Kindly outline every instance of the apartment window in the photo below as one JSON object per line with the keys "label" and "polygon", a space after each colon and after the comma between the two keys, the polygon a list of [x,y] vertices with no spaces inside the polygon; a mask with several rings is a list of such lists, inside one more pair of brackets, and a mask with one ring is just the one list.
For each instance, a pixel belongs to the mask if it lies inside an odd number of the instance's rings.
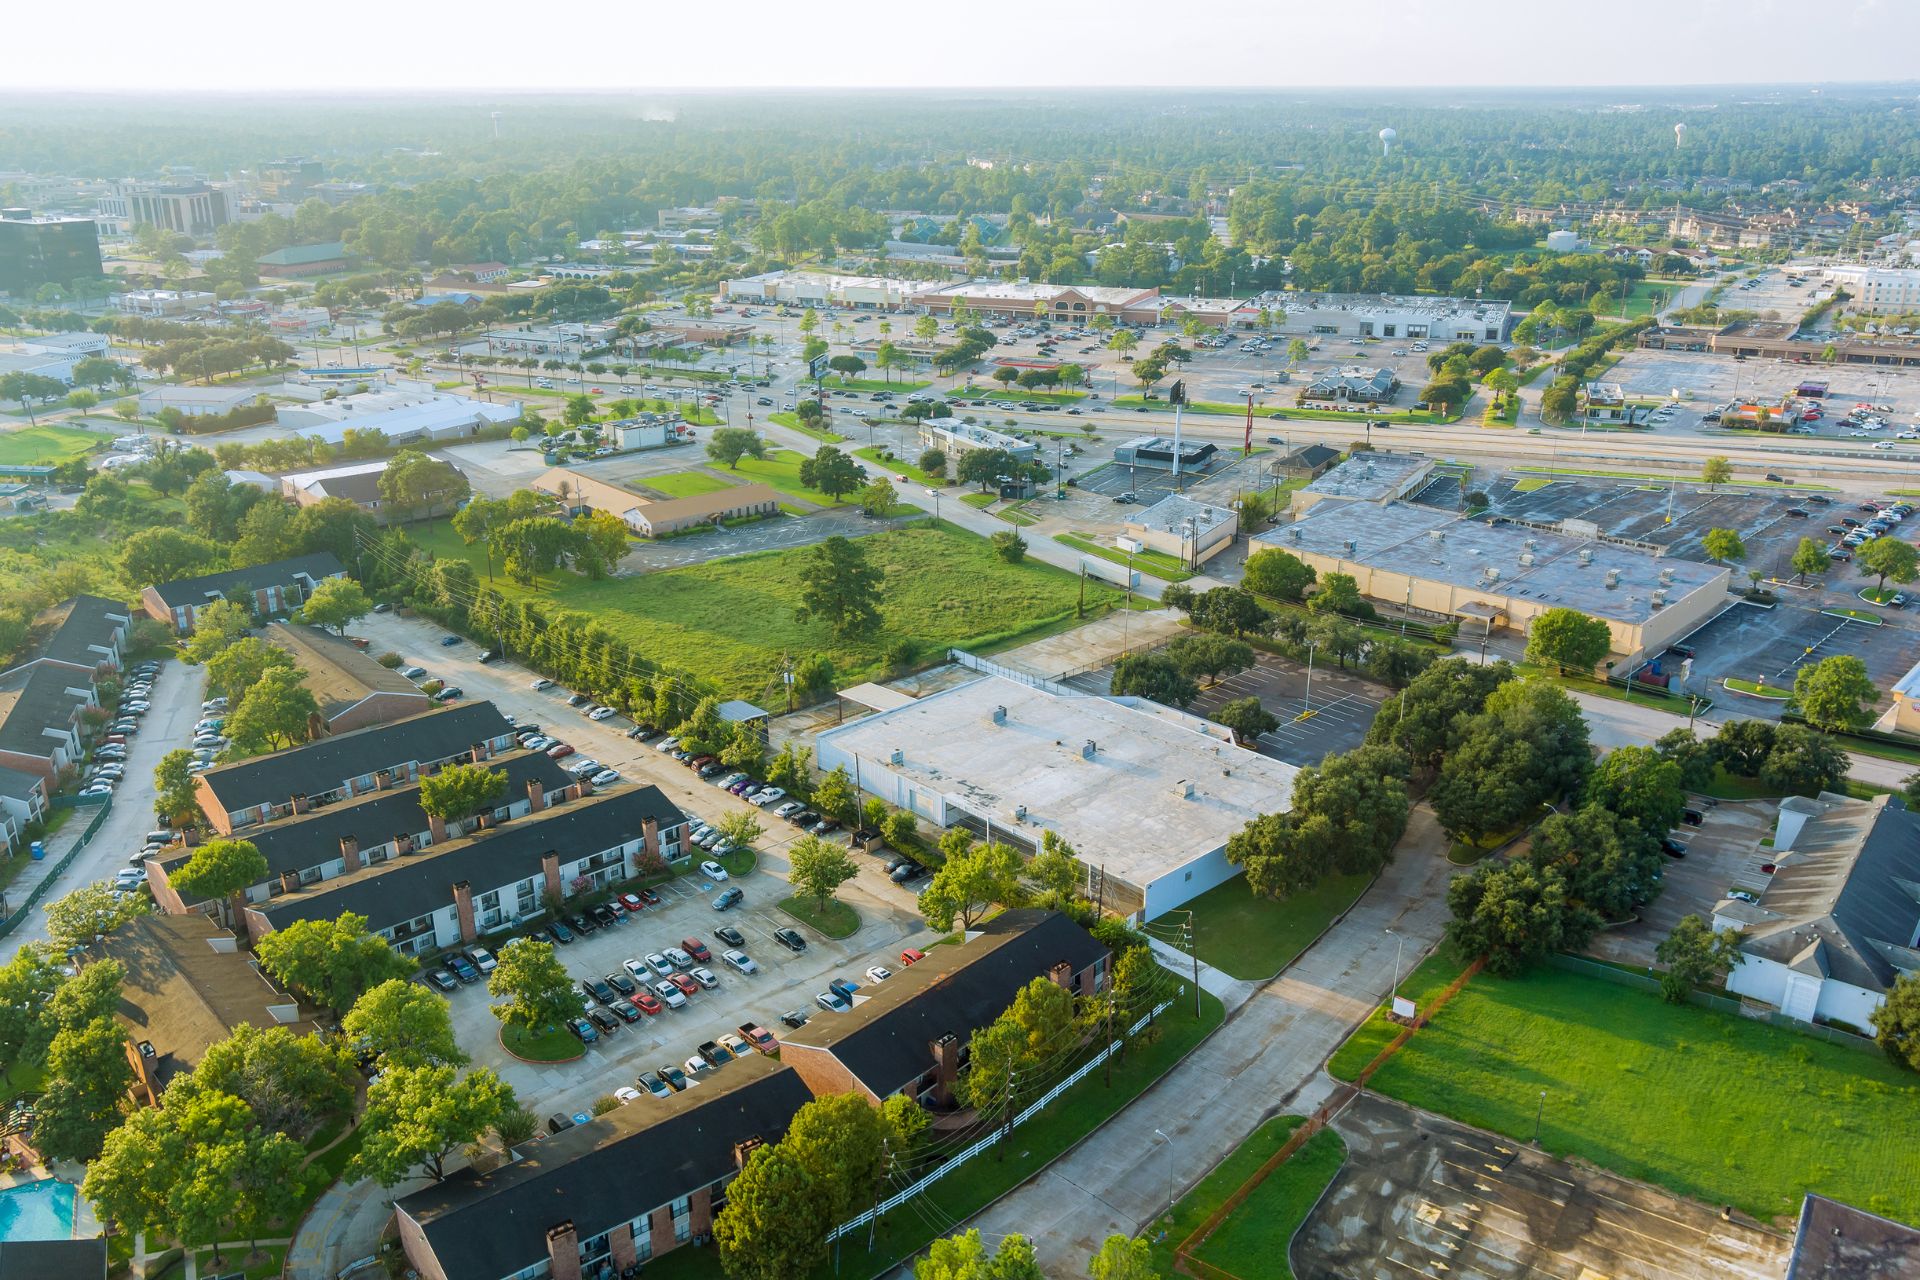
{"label": "apartment window", "polygon": [[676,1241],[683,1243],[691,1238],[690,1206],[690,1197],[681,1197],[672,1202],[671,1209],[673,1228]]}
{"label": "apartment window", "polygon": [[630,1224],[637,1261],[644,1263],[652,1258],[652,1237],[650,1216],[644,1216]]}
{"label": "apartment window", "polygon": [[608,1235],[602,1234],[580,1244],[580,1257],[583,1264],[590,1264],[608,1255],[610,1251]]}
{"label": "apartment window", "polygon": [[479,905],[484,911],[497,912],[500,906],[500,895],[498,891],[492,891],[480,896]]}
{"label": "apartment window", "polygon": [[321,869],[317,866],[302,869],[299,874],[300,883],[304,886],[316,883],[322,878]]}

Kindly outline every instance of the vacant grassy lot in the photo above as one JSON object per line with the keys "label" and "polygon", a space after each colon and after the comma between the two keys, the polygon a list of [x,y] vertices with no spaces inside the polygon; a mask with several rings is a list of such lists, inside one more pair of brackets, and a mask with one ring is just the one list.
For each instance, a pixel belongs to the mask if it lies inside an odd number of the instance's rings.
{"label": "vacant grassy lot", "polygon": [[1162,552],[1144,549],[1131,556],[1115,547],[1098,542],[1090,535],[1077,533],[1055,534],[1055,540],[1096,557],[1125,567],[1130,563],[1134,570],[1174,583],[1184,582],[1194,576],[1177,557]]}
{"label": "vacant grassy lot", "polygon": [[[1338,1079],[1350,1082],[1390,1044],[1402,1028],[1389,1018],[1390,1002],[1380,1005],[1336,1052],[1328,1063],[1328,1072]],[[1421,1011],[1463,972],[1466,966],[1443,947],[1400,978],[1397,994],[1413,1001]]]}
{"label": "vacant grassy lot", "polygon": [[1198,1258],[1239,1276],[1264,1280],[1293,1280],[1288,1262],[1288,1248],[1294,1234],[1345,1161],[1345,1142],[1331,1129],[1321,1129],[1280,1165],[1234,1210],[1196,1252]]}
{"label": "vacant grassy lot", "polygon": [[1920,1150],[1909,1139],[1920,1124],[1920,1080],[1877,1057],[1739,1017],[1667,1004],[1654,995],[1549,968],[1516,981],[1477,977],[1372,1078],[1375,1090],[1479,1127],[1524,1140],[1531,1136],[1541,1093],[1546,1093],[1541,1145],[1558,1156],[1573,1156],[1711,1204],[1729,1204],[1765,1220],[1785,1220],[1808,1192],[1819,1192],[1903,1221],[1920,1222]]}
{"label": "vacant grassy lot", "polygon": [[828,388],[865,392],[896,391],[901,392],[916,392],[932,385],[931,381],[906,379],[898,380],[866,378],[850,378],[839,375],[828,375],[821,380],[821,385]]}
{"label": "vacant grassy lot", "polygon": [[[543,580],[539,589],[521,588],[496,571],[493,586],[511,597],[539,600],[585,614],[667,666],[710,678],[732,695],[757,700],[777,688],[783,655],[826,654],[844,684],[884,674],[886,650],[903,640],[912,640],[924,655],[952,646],[986,651],[1074,621],[1081,585],[1076,576],[1030,559],[1014,566],[999,561],[986,541],[948,525],[921,524],[857,540],[870,562],[884,572],[880,628],[872,635],[838,640],[822,623],[795,620],[809,548],[760,553],[637,577],[592,581],[566,572]],[[480,547],[465,547],[444,521],[411,528],[414,540],[437,555],[466,559],[484,581],[487,572]],[[1121,592],[1091,580],[1085,588],[1089,613],[1121,603]]]}
{"label": "vacant grassy lot", "polygon": [[52,425],[32,425],[0,433],[0,465],[52,465],[91,453],[96,446],[108,443],[112,437],[99,433]]}
{"label": "vacant grassy lot", "polygon": [[1332,875],[1308,892],[1281,902],[1255,896],[1242,875],[1217,886],[1190,902],[1199,957],[1204,962],[1238,979],[1263,980],[1274,976],[1313,941],[1333,919],[1349,908],[1372,879],[1365,875]]}
{"label": "vacant grassy lot", "polygon": [[685,497],[714,492],[731,487],[724,479],[702,470],[690,470],[640,478],[635,483],[670,497]]}
{"label": "vacant grassy lot", "polygon": [[767,414],[767,420],[772,424],[782,426],[809,436],[824,443],[835,444],[844,442],[847,437],[831,431],[805,425],[799,419],[796,413],[783,410]]}
{"label": "vacant grassy lot", "polygon": [[1174,1276],[1175,1249],[1207,1220],[1267,1159],[1276,1153],[1306,1118],[1286,1114],[1265,1121],[1173,1207],[1171,1214],[1162,1214],[1148,1234],[1156,1276]]}
{"label": "vacant grassy lot", "polygon": [[799,467],[805,455],[789,450],[772,450],[765,459],[742,458],[733,472],[747,482],[755,481],[766,484],[780,492],[822,506],[833,506],[834,498],[803,485],[799,476]]}

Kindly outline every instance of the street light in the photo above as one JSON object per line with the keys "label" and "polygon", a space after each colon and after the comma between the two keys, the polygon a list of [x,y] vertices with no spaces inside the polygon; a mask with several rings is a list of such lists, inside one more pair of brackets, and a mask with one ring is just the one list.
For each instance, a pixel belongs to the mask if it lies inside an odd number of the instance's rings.
{"label": "street light", "polygon": [[1309,662],[1307,670],[1303,712],[1303,716],[1311,712],[1311,682],[1316,644],[1309,642]]}
{"label": "street light", "polygon": [[1167,1207],[1166,1212],[1170,1217],[1174,1204],[1174,1172],[1171,1152],[1172,1140],[1157,1127],[1153,1132],[1167,1147],[1169,1154],[1167,1171],[1168,1175]]}
{"label": "street light", "polygon": [[939,491],[929,487],[923,491],[934,498],[936,505],[936,522],[940,521],[940,503],[941,495]]}
{"label": "street light", "polygon": [[1397,933],[1394,929],[1389,928],[1384,931],[1390,935],[1396,937],[1396,955],[1391,992],[1392,998],[1397,1001],[1397,989],[1404,943],[1404,936]]}
{"label": "street light", "polygon": [[1123,614],[1123,644],[1122,657],[1128,653],[1128,636],[1132,597],[1135,579],[1133,567],[1133,556],[1142,549],[1142,543],[1134,538],[1122,536],[1115,540],[1115,546],[1127,554],[1127,595],[1126,610]]}

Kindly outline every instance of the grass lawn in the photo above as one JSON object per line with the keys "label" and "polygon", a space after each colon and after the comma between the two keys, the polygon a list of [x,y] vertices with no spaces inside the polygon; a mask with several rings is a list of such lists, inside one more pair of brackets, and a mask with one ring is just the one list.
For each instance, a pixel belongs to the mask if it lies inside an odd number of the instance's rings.
{"label": "grass lawn", "polygon": [[853,907],[836,899],[828,899],[824,909],[818,909],[816,900],[810,897],[788,897],[778,903],[779,909],[831,939],[840,940],[852,936],[860,926],[859,915]]}
{"label": "grass lawn", "polygon": [[1087,392],[1074,390],[1059,391],[1031,390],[1016,387],[991,390],[967,392],[956,390],[948,392],[951,397],[960,398],[987,399],[991,401],[1018,403],[1022,401],[1030,401],[1037,404],[1073,404],[1087,399]]}
{"label": "grass lawn", "polygon": [[782,410],[771,413],[766,417],[768,422],[799,432],[823,443],[836,444],[844,442],[847,437],[831,431],[813,427],[803,424],[794,412]]}
{"label": "grass lawn", "polygon": [[834,389],[868,392],[895,391],[906,392],[917,392],[932,385],[931,381],[910,380],[890,381],[884,379],[850,378],[839,375],[829,375],[821,380],[822,386]]}
{"label": "grass lawn", "polygon": [[1920,1124],[1920,1094],[1914,1076],[1873,1055],[1740,1017],[1662,1001],[1658,996],[1552,968],[1514,981],[1477,977],[1372,1078],[1376,1091],[1523,1141],[1531,1136],[1542,1091],[1546,1094],[1540,1144],[1554,1155],[1576,1157],[1710,1204],[1730,1204],[1763,1220],[1783,1222],[1815,1191],[1902,1221],[1920,1222],[1920,1150],[1908,1138]]}
{"label": "grass lawn", "polygon": [[805,456],[792,450],[772,450],[764,460],[744,456],[733,471],[747,480],[764,483],[782,493],[823,506],[833,506],[833,498],[801,483],[798,470]]}
{"label": "grass lawn", "polygon": [[882,456],[882,451],[878,446],[859,447],[852,451],[855,456],[882,470],[890,480],[896,475],[905,475],[913,482],[927,487],[942,488],[948,483],[944,474],[935,476],[923,471],[910,460],[897,456],[889,459]]}
{"label": "grass lawn", "polygon": [[730,487],[726,481],[708,472],[696,470],[690,470],[640,478],[635,482],[669,497],[685,497],[719,491]]}
{"label": "grass lawn", "polygon": [[[1518,473],[1540,475],[1561,475],[1649,481],[1652,485],[1665,486],[1675,481],[1693,486],[1702,483],[1697,476],[1674,474],[1665,475],[1615,470],[1527,466],[1513,468]],[[1834,486],[1808,482],[1779,482],[1740,479],[1727,482],[1731,489],[1776,489],[1789,488],[1802,491],[1832,490]]]}
{"label": "grass lawn", "polygon": [[[1557,668],[1522,662],[1515,665],[1517,671],[1549,680],[1567,689],[1618,701],[1622,701],[1679,714],[1689,706],[1687,698],[1665,693],[1656,688],[1636,686],[1629,688],[1617,683],[1561,673]],[[1710,699],[1701,698],[1697,712],[1702,714],[1713,705]]]}
{"label": "grass lawn", "polygon": [[739,877],[751,874],[757,863],[757,854],[752,848],[739,848],[720,856],[715,859],[727,870],[730,876]]}
{"label": "grass lawn", "polygon": [[1883,619],[1869,612],[1850,608],[1834,607],[1821,610],[1822,614],[1829,616],[1840,617],[1876,626],[1883,625]]}
{"label": "grass lawn", "polygon": [[1901,593],[1900,589],[1895,587],[1873,588],[1864,589],[1858,593],[1860,598],[1870,603],[1883,605]]}
{"label": "grass lawn", "polygon": [[[1178,558],[1158,551],[1142,550],[1131,557],[1132,568],[1168,582],[1184,582],[1195,575],[1182,566]],[[1102,544],[1083,534],[1067,533],[1054,535],[1055,540],[1096,557],[1123,566],[1129,565],[1128,554],[1115,547]]]}
{"label": "grass lawn", "polygon": [[578,1039],[564,1027],[553,1027],[540,1032],[531,1032],[503,1024],[500,1031],[500,1039],[504,1048],[516,1057],[535,1062],[560,1062],[576,1060],[583,1055],[583,1047]]}
{"label": "grass lawn", "polygon": [[[1352,1082],[1397,1036],[1403,1027],[1389,1018],[1391,1001],[1375,1009],[1366,1022],[1354,1031],[1329,1060],[1326,1070],[1336,1079]],[[1454,957],[1447,948],[1442,947],[1401,977],[1398,987],[1399,996],[1412,1000],[1421,1011],[1465,970],[1466,964]]]}
{"label": "grass lawn", "polygon": [[1017,527],[1025,527],[1038,523],[1038,518],[1027,511],[1024,502],[1001,509],[993,514],[999,518]]}
{"label": "grass lawn", "polygon": [[971,492],[962,495],[960,500],[968,506],[983,510],[998,501],[997,495],[984,492]]}
{"label": "grass lawn", "polygon": [[1201,1259],[1242,1277],[1261,1277],[1265,1280],[1292,1280],[1287,1253],[1293,1236],[1345,1162],[1345,1143],[1333,1129],[1321,1129],[1272,1172],[1194,1253]]}
{"label": "grass lawn", "polygon": [[1729,689],[1749,695],[1778,700],[1791,700],[1795,695],[1791,688],[1769,685],[1734,677],[1724,678],[1723,684]]}
{"label": "grass lawn", "polygon": [[[1198,1228],[1269,1158],[1275,1154],[1306,1118],[1289,1114],[1268,1119],[1231,1152],[1187,1194],[1176,1202],[1170,1214],[1161,1214],[1148,1234],[1155,1276],[1174,1276],[1175,1249]],[[1262,1268],[1241,1275],[1265,1275]]]}
{"label": "grass lawn", "polygon": [[[925,522],[855,540],[883,576],[880,628],[868,636],[838,640],[823,623],[796,621],[804,568],[813,552],[805,548],[757,553],[631,578],[588,579],[567,572],[543,578],[540,590],[525,589],[496,573],[493,585],[510,598],[542,600],[559,609],[579,611],[663,663],[712,680],[730,695],[757,700],[778,688],[783,654],[825,653],[846,684],[885,672],[884,654],[901,639],[912,639],[927,655],[952,646],[984,651],[1075,624],[1081,584],[1075,575],[1030,559],[1014,566],[1000,561],[987,541],[949,525]],[[409,528],[417,543],[439,555],[467,560],[484,581],[487,571],[479,547],[466,547],[443,520]],[[1105,583],[1085,584],[1087,609],[1097,613],[1122,601],[1122,593]]]}
{"label": "grass lawn", "polygon": [[97,446],[108,443],[112,437],[104,434],[55,425],[37,425],[0,432],[0,465],[31,465],[56,464],[89,454]]}
{"label": "grass lawn", "polygon": [[1524,493],[1533,492],[1544,488],[1554,482],[1550,479],[1535,477],[1530,477],[1516,482],[1513,487],[1514,493]]}
{"label": "grass lawn", "polygon": [[1776,789],[1766,786],[1757,778],[1743,777],[1731,774],[1722,766],[1716,765],[1711,780],[1703,790],[1704,794],[1717,799],[1740,800],[1777,797],[1779,793]]}
{"label": "grass lawn", "polygon": [[1256,896],[1240,875],[1202,894],[1187,905],[1193,910],[1196,941],[1200,959],[1235,978],[1262,981],[1272,977],[1309,945],[1333,919],[1349,908],[1370,882],[1371,876],[1359,875],[1331,875],[1308,892],[1280,902]]}

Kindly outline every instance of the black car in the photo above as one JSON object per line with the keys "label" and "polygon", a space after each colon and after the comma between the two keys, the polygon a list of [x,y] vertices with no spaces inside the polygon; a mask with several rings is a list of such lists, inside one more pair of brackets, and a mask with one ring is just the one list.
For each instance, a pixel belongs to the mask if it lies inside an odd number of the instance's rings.
{"label": "black car", "polygon": [[561,944],[570,944],[574,939],[574,934],[564,923],[556,921],[546,927],[546,934],[555,942]]}
{"label": "black car", "polygon": [[428,982],[443,992],[450,992],[456,989],[458,984],[453,974],[444,968],[437,968],[427,972],[426,977]]}
{"label": "black car", "polygon": [[481,977],[480,970],[465,956],[455,952],[443,957],[443,964],[454,973],[461,984],[469,984],[479,981]]}
{"label": "black car", "polygon": [[610,973],[605,976],[605,982],[611,986],[623,996],[632,996],[636,990],[635,984],[625,973]]}
{"label": "black car", "polygon": [[669,1063],[659,1068],[657,1074],[676,1092],[684,1091],[687,1087],[688,1083],[686,1075],[680,1067]]}
{"label": "black car", "polygon": [[737,948],[744,946],[744,936],[739,930],[731,926],[721,926],[714,929],[715,935],[729,946]]}
{"label": "black car", "polygon": [[567,706],[576,708],[587,704],[590,700],[586,695],[578,693],[571,693],[567,700]]}
{"label": "black car", "polygon": [[618,998],[612,987],[604,979],[591,978],[581,980],[580,986],[584,992],[603,1005],[609,1005]]}
{"label": "black car", "polygon": [[781,928],[774,931],[774,938],[789,950],[796,953],[805,951],[807,947],[806,940],[796,931],[790,928]]}
{"label": "black car", "polygon": [[1699,810],[1688,808],[1683,810],[1682,819],[1685,824],[1693,826],[1699,826],[1703,824],[1704,816]]}
{"label": "black car", "polygon": [[611,927],[618,922],[618,915],[607,904],[599,904],[589,909],[588,915],[599,927]]}
{"label": "black car", "polygon": [[809,1015],[803,1010],[795,1009],[782,1014],[779,1020],[785,1026],[796,1029],[805,1025],[809,1020]]}
{"label": "black car", "polygon": [[804,808],[788,816],[788,820],[796,826],[808,827],[820,820],[822,816],[816,811]]}
{"label": "black car", "polygon": [[586,1015],[603,1034],[610,1035],[618,1031],[620,1026],[619,1020],[606,1008],[594,1008]]}
{"label": "black car", "polygon": [[1809,494],[1802,498],[1802,501],[1820,505],[1830,505],[1832,500],[1827,496],[1819,494]]}
{"label": "black car", "polygon": [[567,922],[576,933],[583,935],[589,935],[596,931],[597,926],[584,912],[570,916]]}
{"label": "black car", "polygon": [[1810,514],[1805,508],[1794,507],[1786,510],[1785,515],[1798,518],[1807,518]]}
{"label": "black car", "polygon": [[736,886],[730,886],[717,895],[712,904],[715,911],[727,911],[742,901],[744,897],[744,891]]}
{"label": "black car", "polygon": [[569,1030],[586,1045],[596,1042],[599,1037],[598,1032],[593,1024],[583,1017],[576,1017],[568,1020],[567,1025]]}
{"label": "black car", "polygon": [[567,1129],[575,1127],[575,1121],[565,1113],[554,1113],[548,1117],[546,1124],[549,1134],[557,1134]]}
{"label": "black car", "polygon": [[622,1020],[628,1023],[637,1023],[642,1021],[643,1016],[637,1008],[630,1002],[623,999],[616,1002],[609,1008]]}
{"label": "black car", "polygon": [[841,825],[837,819],[830,816],[820,819],[808,828],[810,834],[817,836],[824,836],[839,829]]}
{"label": "black car", "polygon": [[905,884],[926,873],[926,869],[918,863],[908,862],[891,873],[890,878],[895,884]]}
{"label": "black car", "polygon": [[1686,846],[1670,837],[1663,837],[1661,843],[1662,850],[1667,856],[1678,859],[1686,857]]}

